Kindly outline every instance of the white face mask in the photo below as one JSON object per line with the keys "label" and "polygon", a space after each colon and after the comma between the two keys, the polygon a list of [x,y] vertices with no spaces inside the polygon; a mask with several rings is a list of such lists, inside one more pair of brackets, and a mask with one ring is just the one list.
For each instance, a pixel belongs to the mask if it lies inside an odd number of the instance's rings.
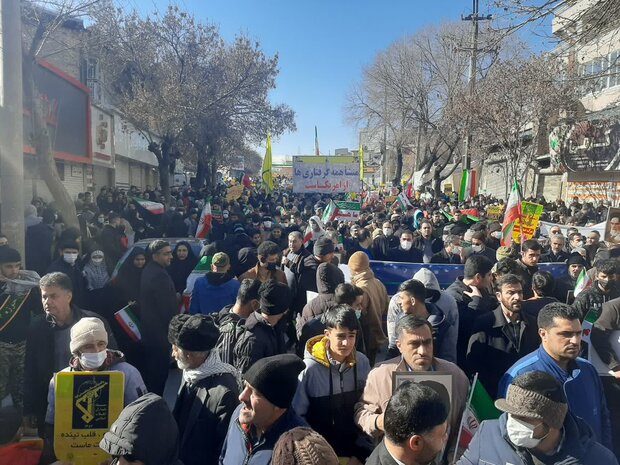
{"label": "white face mask", "polygon": [[391,236],[393,234],[393,230],[390,228],[384,228],[382,229],[384,236]]}
{"label": "white face mask", "polygon": [[402,241],[401,240],[400,245],[402,249],[407,251],[411,249],[412,247],[412,242],[410,241]]}
{"label": "white face mask", "polygon": [[502,232],[500,231],[495,231],[491,233],[492,238],[501,239],[502,235]]}
{"label": "white face mask", "polygon": [[532,449],[538,446],[542,440],[546,438],[548,434],[541,438],[535,438],[533,437],[535,429],[541,424],[534,426],[519,420],[508,414],[508,417],[506,425],[507,433],[510,440],[515,446],[530,449]]}
{"label": "white face mask", "polygon": [[64,253],[63,256],[63,260],[67,263],[71,265],[73,265],[76,261],[78,257],[78,254],[76,253]]}
{"label": "white face mask", "polygon": [[452,250],[452,254],[460,255],[461,251],[461,247],[459,246],[453,246]]}
{"label": "white face mask", "polygon": [[472,245],[471,249],[472,249],[473,252],[481,252],[482,250],[482,246],[480,245]]}
{"label": "white face mask", "polygon": [[96,264],[100,264],[102,263],[104,259],[101,257],[97,257],[99,258],[92,258],[92,262]]}
{"label": "white face mask", "polygon": [[105,351],[94,353],[84,353],[80,355],[80,363],[83,368],[90,370],[95,370],[99,368],[105,361],[107,357],[107,350],[103,350]]}

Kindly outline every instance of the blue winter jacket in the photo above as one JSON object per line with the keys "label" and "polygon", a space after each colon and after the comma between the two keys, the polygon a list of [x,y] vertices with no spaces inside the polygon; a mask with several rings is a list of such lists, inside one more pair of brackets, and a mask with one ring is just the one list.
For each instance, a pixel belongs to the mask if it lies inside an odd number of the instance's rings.
{"label": "blue winter jacket", "polygon": [[222,450],[219,461],[219,465],[270,465],[274,446],[282,434],[296,427],[303,426],[308,427],[307,423],[294,411],[292,407],[288,409],[264,435],[258,440],[245,429],[239,422],[239,415],[243,405],[244,404],[240,404],[232,415],[227,434]]}
{"label": "blue winter jacket", "polygon": [[218,312],[224,307],[235,303],[240,285],[239,281],[230,273],[222,273],[208,272],[205,276],[197,279],[194,285],[189,312],[191,314],[208,314]]}
{"label": "blue winter jacket", "polygon": [[[515,447],[509,440],[506,429],[507,414],[503,414],[498,420],[483,421],[462,457],[458,460],[457,465],[499,464],[526,465],[533,465],[534,461],[528,449]],[[560,444],[560,450],[550,456],[537,456],[538,460],[546,465],[619,465],[613,453],[596,441],[590,428],[583,420],[568,414],[564,422],[564,436]]]}
{"label": "blue winter jacket", "polygon": [[593,365],[585,359],[577,358],[569,367],[569,373],[563,370],[544,349],[542,344],[537,350],[517,361],[504,375],[499,384],[498,399],[506,396],[508,386],[514,378],[521,374],[532,371],[541,371],[550,374],[563,384],[570,411],[574,415],[581,418],[591,427],[594,432],[596,440],[608,448],[612,448],[612,438],[610,417],[601,381],[597,372]]}

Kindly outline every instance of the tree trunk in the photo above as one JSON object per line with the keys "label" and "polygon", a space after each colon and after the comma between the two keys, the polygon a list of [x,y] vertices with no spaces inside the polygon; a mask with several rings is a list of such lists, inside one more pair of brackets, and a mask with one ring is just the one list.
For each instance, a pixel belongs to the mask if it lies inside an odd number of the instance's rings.
{"label": "tree trunk", "polygon": [[172,141],[168,136],[164,136],[161,143],[151,142],[148,147],[149,151],[155,154],[158,161],[159,182],[161,191],[167,206],[171,206],[170,189],[170,169],[171,165]]}
{"label": "tree trunk", "polygon": [[206,160],[204,160],[204,155],[198,158],[196,169],[195,189],[200,189],[204,186],[208,170],[208,164]]}
{"label": "tree trunk", "polygon": [[33,127],[33,142],[41,179],[45,182],[52,196],[58,210],[61,214],[65,225],[79,227],[75,205],[58,174],[54,157],[52,143],[48,128],[43,105],[35,85],[33,72],[37,62],[32,59],[25,58],[23,67],[24,87],[24,98],[31,111]]}
{"label": "tree trunk", "polygon": [[396,165],[395,176],[393,180],[393,184],[400,187],[402,175],[403,161],[403,151],[401,146],[396,147]]}

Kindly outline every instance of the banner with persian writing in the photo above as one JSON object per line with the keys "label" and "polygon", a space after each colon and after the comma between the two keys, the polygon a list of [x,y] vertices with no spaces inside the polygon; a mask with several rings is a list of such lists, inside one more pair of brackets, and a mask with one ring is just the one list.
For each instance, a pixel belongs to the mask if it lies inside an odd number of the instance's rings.
{"label": "banner with persian writing", "polygon": [[360,166],[357,157],[341,156],[293,156],[293,193],[317,193],[326,194],[360,192]]}

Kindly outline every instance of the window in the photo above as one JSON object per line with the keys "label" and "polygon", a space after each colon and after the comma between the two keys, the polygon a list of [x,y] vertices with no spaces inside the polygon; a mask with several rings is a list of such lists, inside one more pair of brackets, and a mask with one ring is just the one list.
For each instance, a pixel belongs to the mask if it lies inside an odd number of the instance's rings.
{"label": "window", "polygon": [[578,76],[586,78],[600,76],[596,79],[587,79],[582,85],[583,93],[601,92],[605,89],[617,86],[620,86],[620,51],[615,51],[605,56],[580,64],[578,68]]}

